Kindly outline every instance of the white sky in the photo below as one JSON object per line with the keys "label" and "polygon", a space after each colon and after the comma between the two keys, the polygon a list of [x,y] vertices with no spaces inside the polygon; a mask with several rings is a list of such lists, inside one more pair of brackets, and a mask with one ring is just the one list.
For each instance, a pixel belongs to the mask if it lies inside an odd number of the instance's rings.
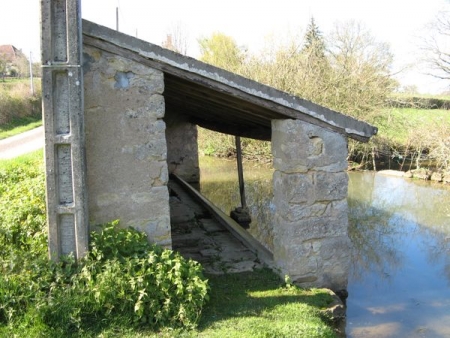
{"label": "white sky", "polygon": [[[261,46],[266,36],[271,35],[281,39],[289,33],[304,31],[312,15],[324,35],[330,30],[335,22],[353,19],[362,22],[379,41],[390,43],[391,49],[395,56],[397,69],[406,64],[417,64],[417,36],[423,31],[426,24],[433,20],[436,14],[445,7],[450,8],[450,0],[276,0],[229,0],[225,1],[203,0],[167,0],[163,1],[141,0],[82,0],[82,14],[84,18],[112,28],[116,26],[116,7],[119,7],[119,27],[122,32],[132,35],[156,44],[161,44],[172,27],[180,22],[187,29],[189,38],[189,54],[195,57],[198,52],[197,38],[210,35],[213,31],[219,31],[235,38],[239,45],[245,45],[252,51]],[[39,22],[40,0],[0,0],[1,17],[0,22],[0,44],[12,44],[22,49],[28,56],[31,50],[34,60],[40,59],[40,26]],[[427,76],[420,76],[418,68],[399,77],[403,84],[416,84],[422,92],[435,92],[445,89],[446,84]]]}

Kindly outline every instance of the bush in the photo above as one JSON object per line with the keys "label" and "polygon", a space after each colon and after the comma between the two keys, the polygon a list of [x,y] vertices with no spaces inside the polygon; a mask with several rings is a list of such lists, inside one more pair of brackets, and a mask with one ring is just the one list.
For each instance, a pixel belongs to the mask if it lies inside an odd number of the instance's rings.
{"label": "bush", "polygon": [[80,277],[81,281],[94,291],[93,307],[101,311],[107,307],[111,312],[128,313],[130,319],[136,324],[143,324],[155,328],[166,326],[173,327],[194,327],[199,319],[202,307],[207,298],[208,285],[202,274],[202,268],[199,263],[191,260],[185,260],[179,253],[149,244],[145,234],[132,229],[120,229],[117,221],[103,226],[102,233],[92,233],[92,247],[86,264],[83,268]]}
{"label": "bush", "polygon": [[46,222],[44,178],[42,166],[29,166],[23,167],[17,164],[14,164],[7,168],[0,168],[0,241],[1,245],[0,250],[0,257],[4,257],[9,252],[26,252],[41,255],[47,253],[47,235],[45,226]]}
{"label": "bush", "polygon": [[0,84],[0,125],[7,124],[15,119],[22,118],[29,116],[40,116],[42,112],[41,107],[41,89],[40,82],[35,82],[35,94],[31,95],[28,81],[16,81],[11,83]]}
{"label": "bush", "polygon": [[65,257],[59,262],[50,262],[47,257],[47,234],[45,226],[44,180],[42,166],[29,163],[25,166],[13,165],[0,167],[0,336],[78,336],[81,332],[90,333],[100,332],[104,327],[131,327],[144,326],[154,330],[166,326],[171,327],[194,328],[199,320],[203,304],[208,298],[208,284],[202,273],[202,267],[196,262],[184,259],[178,253],[149,244],[145,234],[132,229],[120,229],[117,221],[102,226],[102,231],[91,233],[91,246],[88,256],[76,263],[73,257]]}
{"label": "bush", "polygon": [[[208,285],[202,274],[202,268],[197,262],[186,260],[177,253],[148,243],[146,236],[132,229],[119,229],[116,223],[104,225],[103,232],[92,235],[92,251],[80,264],[76,264],[72,257],[67,257],[57,264],[40,257],[31,261],[29,255],[18,256],[9,264],[2,262],[2,274],[0,278],[0,322],[11,327],[22,327],[30,318],[34,318],[25,332],[29,332],[38,323],[44,326],[46,332],[68,336],[78,332],[87,332],[119,324],[132,327],[142,326],[155,330],[164,327],[194,328],[200,318],[202,307],[207,299]],[[120,239],[126,239],[124,248],[118,246]]]}

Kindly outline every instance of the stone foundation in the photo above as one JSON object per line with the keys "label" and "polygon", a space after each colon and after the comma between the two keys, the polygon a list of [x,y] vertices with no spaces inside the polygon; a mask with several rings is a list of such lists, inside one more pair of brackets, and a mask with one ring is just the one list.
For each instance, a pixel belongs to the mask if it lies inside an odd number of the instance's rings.
{"label": "stone foundation", "polygon": [[302,286],[328,287],[334,290],[346,289],[350,260],[350,241],[348,235],[348,217],[347,194],[348,178],[346,172],[347,141],[344,136],[298,120],[274,120],[272,124],[272,151],[274,158],[274,169],[273,184],[275,212],[274,217],[274,260],[282,275],[289,275],[292,281]]}

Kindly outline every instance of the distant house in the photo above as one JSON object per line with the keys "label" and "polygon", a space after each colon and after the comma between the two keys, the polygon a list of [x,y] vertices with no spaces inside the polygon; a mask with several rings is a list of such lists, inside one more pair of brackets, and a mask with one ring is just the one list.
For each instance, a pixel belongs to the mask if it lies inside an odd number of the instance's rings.
{"label": "distant house", "polygon": [[23,52],[12,45],[0,45],[0,73],[3,73],[4,76],[20,76],[27,72],[28,60]]}

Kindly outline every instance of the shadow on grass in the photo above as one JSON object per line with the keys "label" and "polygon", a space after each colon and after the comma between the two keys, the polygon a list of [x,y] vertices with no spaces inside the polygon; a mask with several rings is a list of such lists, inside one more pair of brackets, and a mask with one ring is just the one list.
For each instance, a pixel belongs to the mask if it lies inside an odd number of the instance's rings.
{"label": "shadow on grass", "polygon": [[202,318],[199,324],[198,330],[201,331],[206,329],[215,323],[224,320],[236,317],[252,317],[259,316],[264,312],[272,310],[280,306],[293,303],[300,303],[320,310],[325,308],[331,303],[332,299],[330,295],[325,292],[307,290],[296,288],[287,288],[277,275],[269,269],[263,269],[250,272],[236,274],[214,275],[207,275],[211,289],[210,294],[210,299],[202,311]]}

